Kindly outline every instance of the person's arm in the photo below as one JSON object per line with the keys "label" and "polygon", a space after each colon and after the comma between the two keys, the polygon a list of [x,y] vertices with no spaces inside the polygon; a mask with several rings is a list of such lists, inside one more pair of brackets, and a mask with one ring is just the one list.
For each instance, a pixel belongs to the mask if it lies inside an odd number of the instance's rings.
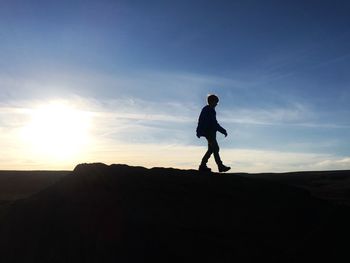
{"label": "person's arm", "polygon": [[216,118],[216,113],[215,110],[213,115],[215,124],[216,130],[225,135],[225,137],[227,136],[227,132],[218,122]]}
{"label": "person's arm", "polygon": [[227,137],[227,132],[216,120],[217,127],[217,131],[218,131],[226,136],[224,137]]}

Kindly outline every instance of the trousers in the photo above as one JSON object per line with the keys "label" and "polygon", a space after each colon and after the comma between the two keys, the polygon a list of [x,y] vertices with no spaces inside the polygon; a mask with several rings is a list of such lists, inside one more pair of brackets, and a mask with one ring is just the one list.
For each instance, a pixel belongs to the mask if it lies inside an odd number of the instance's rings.
{"label": "trousers", "polygon": [[212,133],[205,136],[205,137],[208,143],[208,149],[202,159],[201,165],[206,165],[208,161],[212,154],[214,155],[214,158],[217,165],[221,167],[222,163],[219,153],[220,148],[216,139],[216,133]]}

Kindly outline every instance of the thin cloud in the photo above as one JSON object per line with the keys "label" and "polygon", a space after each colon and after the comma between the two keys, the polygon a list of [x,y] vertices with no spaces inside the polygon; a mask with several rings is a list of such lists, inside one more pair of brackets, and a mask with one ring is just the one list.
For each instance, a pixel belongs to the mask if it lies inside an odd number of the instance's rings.
{"label": "thin cloud", "polygon": [[291,124],[296,124],[306,120],[311,119],[314,115],[314,113],[304,106],[300,104],[295,104],[290,107],[280,108],[258,109],[251,108],[241,109],[240,108],[223,111],[222,115],[223,121],[227,122],[240,123],[262,125],[270,125]]}
{"label": "thin cloud", "polygon": [[346,157],[332,157],[331,155],[331,157],[320,160],[320,161],[313,164],[310,164],[310,168],[308,169],[325,170],[349,170],[350,168],[350,156]]}
{"label": "thin cloud", "polygon": [[[45,101],[51,98],[60,100],[88,113],[92,119],[92,138],[89,150],[79,158],[72,161],[69,165],[79,161],[109,160],[114,162],[131,160],[136,166],[138,160],[140,165],[152,164],[156,165],[155,160],[161,165],[185,167],[197,167],[197,160],[201,158],[203,148],[194,145],[201,145],[202,141],[197,140],[195,136],[195,128],[199,112],[205,101],[205,94],[214,86],[223,82],[227,92],[232,92],[229,87],[234,89],[235,96],[240,97],[240,92],[253,87],[254,82],[242,82],[224,78],[191,74],[170,74],[144,73],[145,78],[134,79],[130,76],[121,77],[113,76],[106,78],[104,74],[88,76],[84,74],[62,78],[58,85],[77,87],[61,97],[62,92],[52,97],[48,96]],[[230,105],[223,103],[218,110],[218,119],[226,128],[226,124],[233,129],[236,124],[248,124],[256,126],[282,126],[287,128],[291,126],[315,129],[323,128],[340,129],[346,129],[350,126],[341,123],[321,121],[320,113],[306,103],[285,103],[286,107],[276,106],[272,104],[268,107]],[[313,154],[304,156],[301,152],[296,155],[301,157],[293,162],[293,154],[287,155],[277,151],[273,152],[266,149],[257,149],[248,154],[242,150],[222,149],[232,154],[232,165],[243,171],[285,171],[309,169],[317,169],[326,159],[333,162],[323,163],[323,167],[345,167],[342,162],[337,162],[328,155]],[[11,163],[10,158],[14,159],[13,163],[26,163],[31,166],[39,161],[32,159],[29,153],[23,153],[22,146],[17,139],[19,129],[29,121],[30,111],[33,106],[44,103],[41,99],[34,96],[35,100],[29,98],[3,99],[0,105],[0,142],[6,152],[11,153],[1,158],[1,164]],[[90,92],[74,93],[84,88],[91,91],[99,85],[104,89],[112,87],[109,98],[97,96],[84,96]],[[259,131],[248,127],[245,131],[258,142],[260,136]],[[32,81],[28,88],[37,89],[42,88],[38,82]],[[153,99],[153,95],[164,91],[168,96]],[[136,151],[138,146],[146,148],[151,146],[152,152],[145,150]],[[278,149],[279,145],[271,141],[271,148]],[[55,78],[48,77],[47,82],[40,82],[46,84]],[[150,87],[151,92],[147,89],[139,93],[145,87]],[[267,160],[263,158],[264,154],[271,157]],[[145,158],[148,154],[156,159]],[[187,158],[183,155],[180,151],[185,151]],[[172,89],[169,93],[164,87]],[[251,145],[247,147],[257,148],[257,146]],[[283,160],[278,156],[287,156]],[[293,148],[298,153],[298,146]],[[235,147],[233,142],[229,147]],[[131,92],[126,91],[131,87]],[[195,87],[189,91],[189,87]],[[187,161],[192,159],[196,161]]]}
{"label": "thin cloud", "polygon": [[350,169],[349,161],[349,157],[340,157],[327,154],[296,152],[275,151],[265,150],[243,149],[230,149],[222,152],[226,159],[232,160],[230,164],[238,170],[244,172],[260,173],[261,172],[277,172],[300,171],[322,170],[343,169]]}
{"label": "thin cloud", "polygon": [[[126,102],[122,106],[120,101],[108,102],[106,108],[103,103],[90,100],[80,99],[79,103],[82,109],[90,109],[94,122],[93,137],[84,154],[76,158],[71,159],[69,163],[59,164],[53,161],[44,163],[21,148],[22,146],[15,138],[21,123],[17,123],[15,128],[7,126],[2,126],[0,139],[2,147],[8,153],[0,158],[2,169],[13,169],[20,166],[24,169],[34,168],[51,169],[71,169],[76,163],[99,161],[113,163],[127,163],[133,165],[142,165],[147,167],[162,166],[185,168],[196,168],[206,146],[196,146],[184,144],[183,137],[188,131],[189,126],[183,130],[169,128],[169,122],[174,122],[175,126],[179,125],[178,116],[184,116],[185,123],[191,123],[188,114],[191,110],[183,109],[176,103],[170,106],[166,104],[155,104],[147,108],[144,113],[140,113],[146,102],[140,101]],[[308,170],[341,169],[349,169],[350,157],[339,157],[328,154],[274,151],[261,149],[231,149],[222,147],[222,155],[228,165],[234,166],[234,171],[247,172],[278,172]],[[25,119],[28,114],[28,108],[12,107],[1,105],[2,118],[6,115],[8,121],[15,115]],[[291,122],[299,118],[299,113],[277,112],[273,111],[262,114],[264,123],[269,118],[274,121],[282,120],[284,116],[289,116]],[[173,133],[163,139],[159,138],[163,133],[163,129],[169,129]],[[157,115],[158,107],[164,108],[168,107],[163,114]],[[155,123],[166,122],[165,125],[151,126]],[[167,114],[175,112],[173,118],[167,118]],[[120,108],[125,111],[121,113],[117,113]],[[210,165],[215,166],[212,159]],[[124,138],[127,134],[130,138]],[[172,136],[173,140],[169,140]]]}
{"label": "thin cloud", "polygon": [[346,129],[350,128],[350,124],[342,123],[331,123],[327,121],[319,120],[322,116],[318,113],[306,106],[301,104],[295,104],[288,107],[282,108],[278,108],[280,107],[265,109],[243,108],[239,108],[221,111],[221,118],[223,122],[227,123],[240,124],[244,124],[268,126],[289,126],[309,128],[334,129]]}

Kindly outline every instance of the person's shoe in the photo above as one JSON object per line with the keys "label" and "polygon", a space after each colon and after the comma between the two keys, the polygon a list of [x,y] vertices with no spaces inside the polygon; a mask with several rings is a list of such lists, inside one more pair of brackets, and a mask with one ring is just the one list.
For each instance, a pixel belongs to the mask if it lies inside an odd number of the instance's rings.
{"label": "person's shoe", "polygon": [[211,172],[211,169],[205,165],[200,165],[198,170],[202,172]]}
{"label": "person's shoe", "polygon": [[222,164],[223,165],[218,166],[219,173],[220,172],[226,172],[230,170],[231,168],[232,167],[228,167]]}

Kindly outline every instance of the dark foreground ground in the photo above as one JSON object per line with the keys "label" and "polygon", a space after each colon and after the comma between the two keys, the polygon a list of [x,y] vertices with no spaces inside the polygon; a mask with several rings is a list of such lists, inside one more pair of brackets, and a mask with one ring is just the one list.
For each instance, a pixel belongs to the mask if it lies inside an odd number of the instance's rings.
{"label": "dark foreground ground", "polygon": [[84,164],[77,166],[73,172],[57,172],[55,177],[32,175],[22,193],[17,186],[22,182],[23,173],[14,179],[4,172],[0,173],[0,183],[6,182],[9,187],[0,186],[0,262],[130,262],[147,262],[157,260],[165,262],[290,262],[349,262],[350,256],[348,241],[350,237],[350,171],[274,174],[201,174],[196,171],[159,168],[148,169],[123,165]]}

